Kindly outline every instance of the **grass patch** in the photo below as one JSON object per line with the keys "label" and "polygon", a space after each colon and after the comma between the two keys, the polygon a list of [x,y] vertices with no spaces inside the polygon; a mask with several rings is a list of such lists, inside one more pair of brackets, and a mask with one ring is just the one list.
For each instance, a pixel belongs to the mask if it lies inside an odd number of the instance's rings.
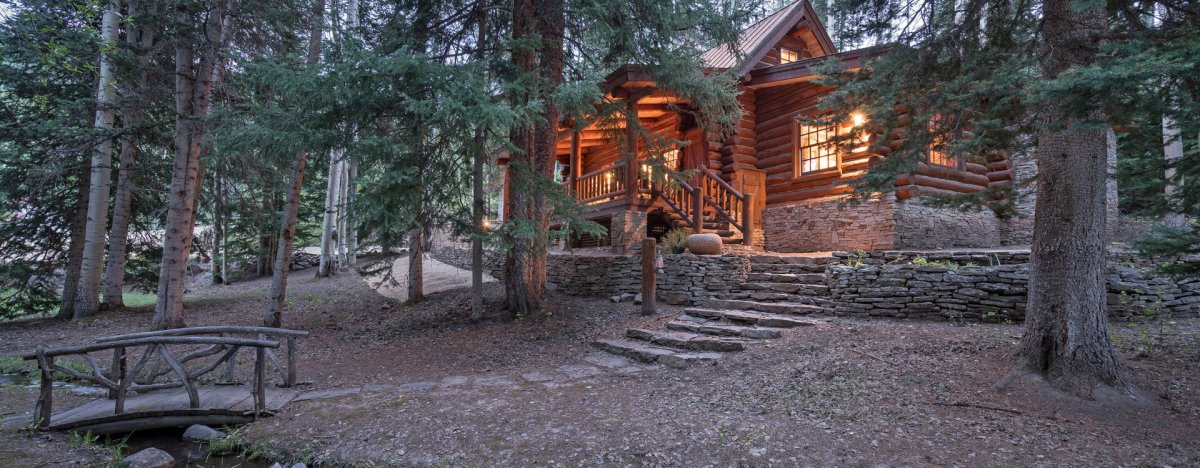
{"label": "grass patch", "polygon": [[4,356],[0,358],[0,374],[25,374],[31,372],[34,367],[32,361],[26,361],[17,356]]}
{"label": "grass patch", "polygon": [[157,297],[156,294],[133,291],[128,292],[124,292],[122,296],[125,307],[130,308],[141,308],[155,305]]}

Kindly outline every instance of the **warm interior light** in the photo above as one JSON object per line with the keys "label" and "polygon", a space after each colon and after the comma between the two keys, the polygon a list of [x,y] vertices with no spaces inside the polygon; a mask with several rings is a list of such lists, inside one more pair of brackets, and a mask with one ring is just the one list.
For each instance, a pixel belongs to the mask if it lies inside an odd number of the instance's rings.
{"label": "warm interior light", "polygon": [[491,224],[489,220],[484,219],[482,222],[482,228],[485,230],[489,230],[491,226]]}
{"label": "warm interior light", "polygon": [[851,119],[854,126],[857,127],[861,126],[865,124],[865,116],[860,113],[851,113]]}

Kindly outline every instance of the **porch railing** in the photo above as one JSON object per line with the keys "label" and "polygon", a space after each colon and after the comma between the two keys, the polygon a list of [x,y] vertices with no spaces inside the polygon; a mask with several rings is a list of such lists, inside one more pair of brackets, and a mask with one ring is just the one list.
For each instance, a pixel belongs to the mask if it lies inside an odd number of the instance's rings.
{"label": "porch railing", "polygon": [[577,179],[575,186],[576,199],[581,203],[588,204],[617,198],[625,193],[624,171],[626,164],[622,161],[609,167],[584,174]]}
{"label": "porch railing", "polygon": [[742,232],[744,245],[752,245],[752,237],[753,225],[752,221],[753,195],[748,193],[743,194],[730,185],[711,170],[703,167],[698,188],[703,196],[705,205],[712,207],[718,217],[723,219]]}

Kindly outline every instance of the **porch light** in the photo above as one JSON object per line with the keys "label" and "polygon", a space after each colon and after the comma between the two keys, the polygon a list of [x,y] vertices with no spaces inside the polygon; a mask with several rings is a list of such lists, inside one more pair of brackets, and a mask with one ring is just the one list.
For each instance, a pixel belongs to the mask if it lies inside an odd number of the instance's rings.
{"label": "porch light", "polygon": [[864,114],[857,112],[850,114],[850,116],[854,127],[860,127],[864,125],[866,120]]}

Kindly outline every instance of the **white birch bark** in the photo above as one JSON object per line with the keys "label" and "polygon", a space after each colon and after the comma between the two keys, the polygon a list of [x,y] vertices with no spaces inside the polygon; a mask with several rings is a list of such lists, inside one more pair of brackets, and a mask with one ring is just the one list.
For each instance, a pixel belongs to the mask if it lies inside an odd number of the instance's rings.
{"label": "white birch bark", "polygon": [[[75,299],[73,318],[77,320],[95,315],[99,312],[101,275],[104,267],[109,194],[112,171],[112,138],[104,138],[96,147],[91,159],[91,173],[87,221],[84,233],[84,245],[77,293]],[[97,109],[94,127],[101,132],[108,132],[112,130],[115,117],[115,86],[112,59],[109,55],[116,47],[119,2],[112,0],[105,7],[101,26],[99,84],[97,94]]]}
{"label": "white birch bark", "polygon": [[336,271],[335,238],[338,202],[337,197],[340,177],[339,162],[344,155],[344,149],[336,148],[331,150],[326,194],[325,209],[322,227],[321,253],[317,276],[324,277],[331,275]]}

